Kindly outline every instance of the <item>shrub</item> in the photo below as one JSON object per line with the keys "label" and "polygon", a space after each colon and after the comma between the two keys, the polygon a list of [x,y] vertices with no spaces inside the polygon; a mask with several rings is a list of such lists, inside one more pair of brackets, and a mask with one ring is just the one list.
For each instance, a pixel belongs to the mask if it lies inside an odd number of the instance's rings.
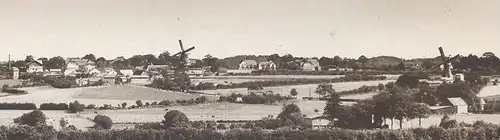
{"label": "shrub", "polygon": [[161,123],[155,122],[153,123],[148,123],[136,124],[135,127],[137,129],[152,129],[159,130],[164,129],[163,125]]}
{"label": "shrub", "polygon": [[32,110],[37,109],[36,105],[32,103],[0,103],[0,109],[9,110]]}
{"label": "shrub", "polygon": [[77,101],[74,102],[69,104],[68,112],[71,113],[83,112],[85,107]]}
{"label": "shrub", "polygon": [[226,130],[227,129],[226,125],[221,123],[222,124],[219,124],[217,125],[217,129],[222,130]]}
{"label": "shrub", "polygon": [[70,88],[74,85],[76,85],[76,82],[74,78],[67,77],[65,78],[57,78],[50,82],[49,83],[52,87],[57,88]]}
{"label": "shrub", "polygon": [[147,102],[146,101],[145,106],[150,106],[150,104],[151,103]]}
{"label": "shrub", "polygon": [[14,123],[21,125],[26,125],[33,126],[44,125],[46,124],[46,120],[47,118],[43,112],[39,110],[34,110],[34,111],[27,113],[25,113],[20,117],[14,119]]}
{"label": "shrub", "polygon": [[99,107],[99,110],[107,110],[112,109],[111,105],[107,104],[102,105],[104,106]]}
{"label": "shrub", "polygon": [[68,104],[64,103],[54,104],[56,103],[44,103],[40,105],[40,110],[68,110],[69,107]]}
{"label": "shrub", "polygon": [[113,125],[113,121],[107,116],[102,115],[98,115],[94,117],[93,122],[95,123],[94,128],[100,128],[107,129],[111,129],[112,125]]}
{"label": "shrub", "polygon": [[196,105],[197,104],[204,103],[207,101],[207,97],[203,96],[199,97],[198,96],[195,100]]}
{"label": "shrub", "polygon": [[158,103],[158,104],[162,106],[169,106],[171,103],[172,102],[168,100],[164,100]]}
{"label": "shrub", "polygon": [[5,87],[7,88],[2,88],[2,91],[1,92],[13,94],[20,95],[29,93],[27,91],[21,90],[15,88],[11,88]]}
{"label": "shrub", "polygon": [[136,104],[138,107],[142,107],[143,105],[143,104],[141,100],[137,100],[136,103]]}
{"label": "shrub", "polygon": [[91,104],[87,105],[85,109],[96,109],[96,105],[94,104]]}
{"label": "shrub", "polygon": [[126,102],[123,102],[121,105],[122,108],[126,108],[127,104]]}
{"label": "shrub", "polygon": [[190,126],[189,124],[189,120],[187,116],[182,112],[177,110],[170,110],[172,111],[168,111],[164,116],[164,118],[163,123],[166,128],[186,128]]}
{"label": "shrub", "polygon": [[151,103],[151,106],[154,106],[158,105],[158,102],[155,101]]}
{"label": "shrub", "polygon": [[67,127],[65,126],[68,125],[68,121],[66,119],[62,118],[61,118],[59,122],[61,128]]}

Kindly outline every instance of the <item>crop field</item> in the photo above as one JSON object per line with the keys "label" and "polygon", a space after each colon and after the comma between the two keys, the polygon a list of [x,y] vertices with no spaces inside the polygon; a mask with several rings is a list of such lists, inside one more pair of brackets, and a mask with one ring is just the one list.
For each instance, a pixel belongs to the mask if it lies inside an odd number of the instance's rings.
{"label": "crop field", "polygon": [[497,86],[492,85],[484,87],[480,92],[479,92],[477,96],[480,97],[482,97],[486,99],[498,99],[496,100],[500,99],[500,85],[495,85]]}
{"label": "crop field", "polygon": [[[46,121],[48,125],[54,126],[55,130],[60,128],[59,121],[61,118],[65,118],[70,123],[68,124],[73,125],[78,128],[81,129],[92,126],[94,123],[91,121],[83,117],[76,114],[72,114],[66,113],[63,111],[43,111],[44,113],[48,118]],[[13,119],[14,119],[22,115],[22,114],[30,112],[30,110],[0,110],[0,126],[3,125],[7,126],[13,124]]]}
{"label": "crop field", "polygon": [[21,84],[21,81],[19,80],[3,79],[5,80],[0,80],[0,86],[5,85],[14,86],[12,85],[17,85]]}
{"label": "crop field", "polygon": [[[315,88],[319,85],[317,84],[308,84],[306,85],[292,85],[288,86],[268,87],[264,87],[265,90],[267,90],[271,91],[276,94],[277,93],[283,95],[289,95],[291,89],[295,88],[298,92],[299,93],[297,97],[301,98],[302,97],[307,97],[310,95],[313,97],[318,95],[314,93]],[[336,83],[332,83],[333,86],[336,91],[344,91],[349,90],[356,89],[364,85],[369,86],[374,86],[380,84],[386,84],[390,82],[394,82],[396,80],[384,80],[380,81],[368,81],[352,82]],[[229,89],[207,90],[202,90],[201,92],[212,94],[229,95],[233,93],[248,93],[248,90],[245,88],[236,88],[234,89]]]}
{"label": "crop field", "polygon": [[[128,104],[135,104],[136,100],[141,100],[144,102],[148,102],[166,100],[186,99],[195,98],[199,96],[191,94],[165,91],[152,89],[143,87],[131,86],[111,86],[107,87],[91,87],[81,88],[61,89],[57,89],[49,87],[44,87],[24,88],[22,89],[28,91],[29,94],[12,96],[0,97],[0,102],[6,102],[11,103],[16,102],[18,103],[23,102],[34,103],[38,105],[45,103],[68,103],[77,100],[81,103],[86,104],[94,104],[97,106],[101,106],[105,104],[109,104],[115,106],[124,102]],[[210,100],[214,99],[214,97],[206,96]]]}

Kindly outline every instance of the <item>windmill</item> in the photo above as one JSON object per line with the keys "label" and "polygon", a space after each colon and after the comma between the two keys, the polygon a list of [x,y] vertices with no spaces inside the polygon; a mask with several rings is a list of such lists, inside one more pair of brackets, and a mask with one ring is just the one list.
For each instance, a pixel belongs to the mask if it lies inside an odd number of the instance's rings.
{"label": "windmill", "polygon": [[[442,61],[442,63],[435,66],[430,69],[431,70],[435,69],[442,66],[443,71],[443,75],[442,75],[441,79],[446,81],[447,82],[453,82],[455,80],[453,75],[451,71],[452,68],[451,61],[453,61],[459,58],[460,56],[461,55],[457,55],[451,58],[445,56],[445,54],[442,47],[439,47],[440,54]],[[458,74],[456,75],[460,75],[462,74]],[[460,79],[463,80],[463,78]]]}
{"label": "windmill", "polygon": [[181,40],[179,40],[179,44],[180,44],[181,51],[171,56],[175,57],[179,56],[179,60],[177,65],[176,63],[176,72],[186,72],[186,63],[188,63],[188,59],[187,52],[191,51],[196,48],[194,46],[189,48],[185,50],[184,49],[183,45]]}

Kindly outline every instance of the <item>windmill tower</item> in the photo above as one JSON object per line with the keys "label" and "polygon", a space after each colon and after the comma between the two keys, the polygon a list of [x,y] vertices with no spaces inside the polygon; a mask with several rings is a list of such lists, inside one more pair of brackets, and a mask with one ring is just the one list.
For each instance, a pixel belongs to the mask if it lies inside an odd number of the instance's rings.
{"label": "windmill tower", "polygon": [[[439,47],[440,54],[442,61],[443,62],[437,65],[432,68],[431,69],[431,70],[435,69],[439,67],[442,67],[443,73],[441,79],[442,80],[445,82],[449,83],[453,83],[456,80],[458,80],[458,78],[452,74],[452,68],[451,61],[453,61],[459,58],[461,56],[457,55],[451,58],[445,56],[445,54],[442,47]],[[460,80],[464,80],[462,74],[457,74],[458,77],[460,77]]]}

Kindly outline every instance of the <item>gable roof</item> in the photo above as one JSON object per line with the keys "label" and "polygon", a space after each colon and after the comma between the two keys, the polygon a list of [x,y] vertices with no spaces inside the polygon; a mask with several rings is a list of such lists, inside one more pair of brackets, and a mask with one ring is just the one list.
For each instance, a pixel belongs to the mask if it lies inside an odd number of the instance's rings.
{"label": "gable roof", "polygon": [[454,97],[456,98],[447,98],[452,105],[455,106],[465,106],[463,105],[467,106],[467,104],[463,99],[459,97]]}
{"label": "gable roof", "polygon": [[244,62],[248,64],[246,65],[257,65],[257,62],[254,60],[243,60],[240,64]]}
{"label": "gable roof", "polygon": [[148,65],[147,67],[147,71],[151,71],[153,69],[170,69],[170,66],[168,65]]}
{"label": "gable roof", "polygon": [[77,64],[79,66],[90,65],[95,64],[93,61],[86,59],[70,58],[69,58],[67,59],[66,60],[66,64],[73,63]]}
{"label": "gable roof", "polygon": [[26,63],[26,66],[29,66],[31,64],[36,64],[40,66],[44,66],[43,65],[41,62],[34,60],[36,61],[33,61]]}

